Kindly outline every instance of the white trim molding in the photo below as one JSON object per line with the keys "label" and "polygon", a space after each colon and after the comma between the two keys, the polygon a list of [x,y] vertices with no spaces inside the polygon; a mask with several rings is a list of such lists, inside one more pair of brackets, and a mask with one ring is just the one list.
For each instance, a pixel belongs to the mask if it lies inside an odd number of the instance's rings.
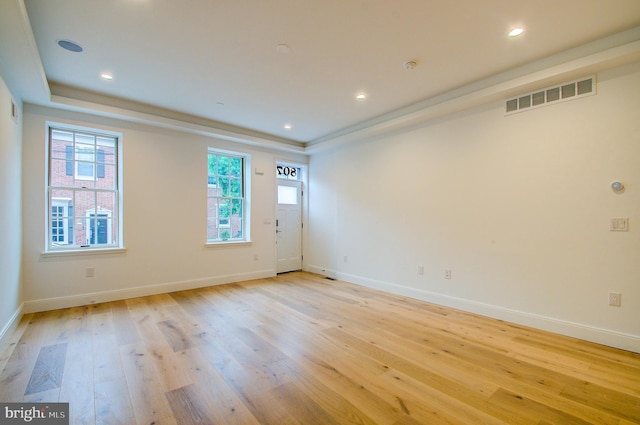
{"label": "white trim molding", "polygon": [[272,269],[268,269],[247,273],[242,273],[208,277],[206,278],[164,283],[139,287],[89,293],[67,296],[26,301],[24,304],[24,313],[30,313],[80,306],[133,298],[167,293],[176,291],[193,289],[264,278],[273,277],[277,273]]}
{"label": "white trim molding", "polygon": [[11,337],[18,326],[23,315],[24,305],[25,304],[21,304],[8,321],[0,331],[0,355]]}
{"label": "white trim molding", "polygon": [[444,306],[488,317],[563,335],[616,348],[640,353],[640,335],[634,335],[540,315],[441,294],[350,274],[315,266],[310,266],[308,271],[362,286]]}

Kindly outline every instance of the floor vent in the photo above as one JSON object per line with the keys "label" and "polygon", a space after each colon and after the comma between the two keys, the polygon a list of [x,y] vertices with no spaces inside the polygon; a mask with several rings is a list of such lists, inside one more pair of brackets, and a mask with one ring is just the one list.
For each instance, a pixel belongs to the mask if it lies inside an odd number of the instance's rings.
{"label": "floor vent", "polygon": [[548,105],[575,99],[596,94],[596,82],[595,75],[589,77],[538,90],[510,99],[506,100],[505,109],[505,115],[507,115]]}

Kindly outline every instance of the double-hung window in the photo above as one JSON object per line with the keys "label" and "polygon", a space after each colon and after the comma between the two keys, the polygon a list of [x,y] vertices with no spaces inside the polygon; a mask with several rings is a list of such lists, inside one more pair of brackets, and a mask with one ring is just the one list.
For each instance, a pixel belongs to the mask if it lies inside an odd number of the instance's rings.
{"label": "double-hung window", "polygon": [[119,145],[120,136],[104,132],[52,126],[49,130],[48,146],[47,205],[47,250],[52,251],[68,249],[121,247],[121,237],[121,205]]}
{"label": "double-hung window", "polygon": [[247,201],[246,195],[247,189],[246,172],[248,156],[240,154],[209,150],[208,155],[208,169],[207,184],[208,188],[207,211],[207,242],[212,243],[232,241],[248,241],[248,224]]}

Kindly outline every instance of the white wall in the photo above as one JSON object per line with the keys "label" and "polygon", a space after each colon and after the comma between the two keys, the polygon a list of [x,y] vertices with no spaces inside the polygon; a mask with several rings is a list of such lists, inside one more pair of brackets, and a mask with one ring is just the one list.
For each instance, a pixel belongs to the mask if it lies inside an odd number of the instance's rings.
{"label": "white wall", "polygon": [[[640,63],[599,73],[596,95],[504,117],[503,102],[493,103],[426,124],[420,128],[376,140],[369,140],[312,155],[310,162],[310,246],[308,254],[309,269],[370,286],[640,352]],[[609,217],[630,217],[630,232],[623,233],[609,232]],[[606,304],[609,290],[622,292],[622,307],[611,307]],[[626,192],[617,195],[609,187],[613,180],[625,182]],[[443,279],[444,269],[452,269],[452,280]],[[417,275],[417,265],[424,265],[424,275]]]}
{"label": "white wall", "polygon": [[[275,162],[284,159],[306,162],[306,158],[281,154],[195,135],[26,104],[24,118],[24,222],[29,224],[24,231],[24,265],[25,311],[41,310],[193,287],[275,275],[275,194]],[[124,189],[124,238],[126,253],[86,254],[57,257],[41,256],[45,246],[45,147],[47,121],[63,123],[123,133]],[[262,176],[251,172],[252,202],[251,245],[205,247],[206,231],[206,159],[209,146],[251,154],[251,166],[265,171]],[[95,267],[95,278],[85,278],[85,269]]]}
{"label": "white wall", "polygon": [[22,109],[20,104],[17,100],[13,100],[18,108],[18,119],[14,122],[11,113],[12,96],[3,79],[0,76],[0,223],[2,223],[2,241],[0,248],[0,347],[3,336],[7,336],[11,327],[15,325],[20,316],[21,300],[21,214],[22,210],[21,183],[21,123]]}

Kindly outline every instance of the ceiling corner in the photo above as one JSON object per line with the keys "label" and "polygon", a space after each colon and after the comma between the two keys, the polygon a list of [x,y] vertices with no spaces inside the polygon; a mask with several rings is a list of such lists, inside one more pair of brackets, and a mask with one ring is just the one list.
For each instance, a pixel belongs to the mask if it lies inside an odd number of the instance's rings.
{"label": "ceiling corner", "polygon": [[14,96],[22,101],[39,103],[49,101],[50,95],[49,87],[43,66],[23,0],[3,0],[0,4],[0,74]]}

